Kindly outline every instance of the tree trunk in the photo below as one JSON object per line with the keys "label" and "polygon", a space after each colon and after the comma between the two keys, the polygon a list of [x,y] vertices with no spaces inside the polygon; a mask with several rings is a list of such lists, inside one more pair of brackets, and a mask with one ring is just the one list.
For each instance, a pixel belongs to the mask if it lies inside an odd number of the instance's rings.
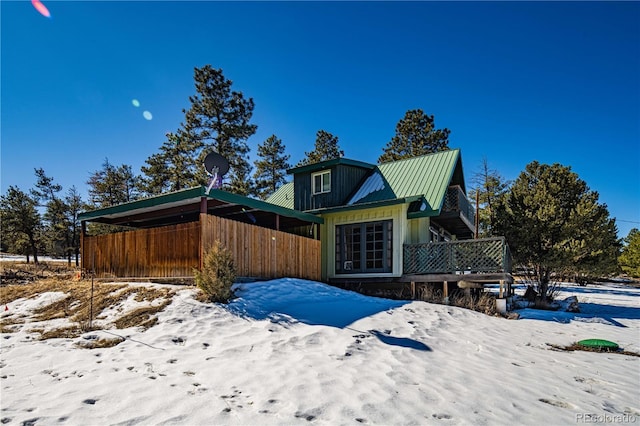
{"label": "tree trunk", "polygon": [[31,250],[33,254],[34,264],[38,265],[37,248],[34,238],[32,237],[34,236],[29,236],[29,240],[31,248]]}

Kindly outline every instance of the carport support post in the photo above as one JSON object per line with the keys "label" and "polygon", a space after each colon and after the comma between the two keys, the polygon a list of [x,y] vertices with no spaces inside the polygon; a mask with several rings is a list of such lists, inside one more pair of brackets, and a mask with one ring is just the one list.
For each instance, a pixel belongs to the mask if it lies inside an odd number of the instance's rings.
{"label": "carport support post", "polygon": [[81,270],[85,270],[85,261],[84,263],[85,255],[84,257],[85,251],[85,247],[86,225],[86,221],[81,221],[81,226],[80,243],[81,259],[80,257],[81,263]]}
{"label": "carport support post", "polygon": [[208,204],[206,196],[202,196],[200,203],[200,213],[199,217],[200,229],[200,236],[199,259],[199,269],[202,270],[204,263],[204,252],[205,230],[205,220],[207,212]]}

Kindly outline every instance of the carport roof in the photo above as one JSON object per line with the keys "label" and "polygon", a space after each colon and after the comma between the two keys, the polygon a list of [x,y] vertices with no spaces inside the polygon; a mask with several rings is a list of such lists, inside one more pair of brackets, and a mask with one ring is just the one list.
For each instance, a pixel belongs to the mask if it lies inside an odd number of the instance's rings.
{"label": "carport roof", "polygon": [[211,189],[208,194],[205,187],[201,186],[178,191],[95,210],[84,212],[79,215],[79,221],[103,223],[140,228],[145,228],[197,220],[205,198],[207,213],[218,216],[271,228],[275,226],[277,220],[282,228],[308,225],[310,223],[323,223],[323,219],[313,214],[301,212],[258,200],[216,189]]}

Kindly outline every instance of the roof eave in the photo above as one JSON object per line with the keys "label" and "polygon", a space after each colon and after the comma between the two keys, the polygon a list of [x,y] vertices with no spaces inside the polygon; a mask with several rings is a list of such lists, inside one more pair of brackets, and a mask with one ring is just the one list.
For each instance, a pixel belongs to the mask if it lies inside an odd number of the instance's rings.
{"label": "roof eave", "polygon": [[323,170],[337,165],[346,165],[364,168],[367,169],[374,169],[376,165],[346,158],[341,157],[316,163],[306,165],[294,167],[287,170],[287,174],[292,174],[308,172],[319,170]]}
{"label": "roof eave", "polygon": [[77,218],[81,221],[89,221],[93,218],[112,215],[127,212],[131,212],[156,206],[199,198],[205,195],[205,188],[201,186],[178,191],[162,195],[134,201],[117,205],[80,213]]}
{"label": "roof eave", "polygon": [[421,196],[410,196],[401,198],[363,203],[341,206],[315,210],[307,211],[309,213],[322,214],[351,211],[356,210],[369,209],[388,206],[393,205],[409,203],[417,201],[423,197]]}
{"label": "roof eave", "polygon": [[202,186],[187,189],[118,205],[81,213],[79,216],[79,221],[89,221],[104,217],[116,215],[133,214],[137,211],[154,207],[166,205],[172,203],[180,203],[189,204],[197,202],[203,197],[223,201],[231,204],[242,205],[251,208],[259,209],[268,212],[309,222],[321,224],[325,222],[323,219],[311,213],[301,212],[263,201],[242,196],[217,189],[213,189],[206,193],[206,188]]}

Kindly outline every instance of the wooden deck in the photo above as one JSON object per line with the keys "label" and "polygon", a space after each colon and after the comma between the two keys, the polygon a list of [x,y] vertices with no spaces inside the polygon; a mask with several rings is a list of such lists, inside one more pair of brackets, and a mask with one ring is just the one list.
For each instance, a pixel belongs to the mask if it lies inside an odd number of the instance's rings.
{"label": "wooden deck", "polygon": [[403,248],[404,261],[403,268],[403,274],[399,277],[371,277],[367,278],[349,277],[333,278],[329,280],[332,284],[344,286],[348,288],[364,285],[389,289],[409,285],[412,297],[416,296],[418,287],[428,285],[441,285],[444,298],[448,298],[451,285],[466,291],[483,288],[485,284],[500,284],[499,297],[501,298],[512,293],[511,255],[507,244],[503,237],[481,239],[419,244],[405,244]]}
{"label": "wooden deck", "polygon": [[444,298],[448,297],[449,283],[456,283],[458,288],[470,289],[475,288],[481,288],[488,283],[500,283],[499,297],[504,297],[505,292],[511,295],[513,279],[511,274],[512,260],[508,245],[503,237],[420,244],[404,244],[404,261],[403,276],[399,278],[398,282],[411,284],[412,293],[415,293],[415,285],[421,283],[442,283]]}

